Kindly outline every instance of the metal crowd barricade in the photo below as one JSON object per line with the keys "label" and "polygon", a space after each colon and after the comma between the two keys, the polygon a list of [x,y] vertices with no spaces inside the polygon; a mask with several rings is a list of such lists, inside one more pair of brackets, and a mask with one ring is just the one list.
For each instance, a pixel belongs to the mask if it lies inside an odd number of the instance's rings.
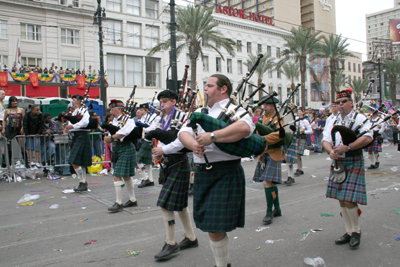
{"label": "metal crowd barricade", "polygon": [[6,137],[4,135],[1,139],[0,137],[0,179],[3,179],[7,181],[11,181],[13,178],[11,168],[10,170],[9,158],[8,141]]}

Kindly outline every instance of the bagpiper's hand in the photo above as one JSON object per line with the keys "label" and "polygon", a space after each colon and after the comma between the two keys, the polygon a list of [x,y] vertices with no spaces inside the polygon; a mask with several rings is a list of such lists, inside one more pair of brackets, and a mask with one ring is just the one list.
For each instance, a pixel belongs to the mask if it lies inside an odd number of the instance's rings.
{"label": "bagpiper's hand", "polygon": [[157,162],[161,160],[162,157],[160,156],[155,156],[154,154],[152,155],[153,161],[153,162]]}
{"label": "bagpiper's hand", "polygon": [[104,142],[109,143],[111,143],[112,142],[111,137],[112,136],[108,136],[104,137]]}
{"label": "bagpiper's hand", "polygon": [[192,147],[193,152],[196,156],[201,158],[204,153],[205,155],[205,150],[204,146],[199,145],[198,142],[194,142],[193,145],[193,149]]}
{"label": "bagpiper's hand", "polygon": [[211,134],[210,132],[207,132],[199,134],[196,138],[196,140],[199,145],[204,147],[211,144],[212,142],[211,138]]}
{"label": "bagpiper's hand", "polygon": [[74,126],[72,125],[67,125],[66,124],[65,129],[70,130],[70,129],[74,129]]}
{"label": "bagpiper's hand", "polygon": [[338,154],[342,154],[348,151],[348,149],[346,145],[338,145],[340,146],[336,146],[332,149]]}
{"label": "bagpiper's hand", "polygon": [[334,160],[338,159],[338,155],[333,149],[330,154],[329,154],[331,159]]}
{"label": "bagpiper's hand", "polygon": [[161,158],[161,157],[164,153],[162,147],[154,147],[152,150],[153,155],[156,157]]}

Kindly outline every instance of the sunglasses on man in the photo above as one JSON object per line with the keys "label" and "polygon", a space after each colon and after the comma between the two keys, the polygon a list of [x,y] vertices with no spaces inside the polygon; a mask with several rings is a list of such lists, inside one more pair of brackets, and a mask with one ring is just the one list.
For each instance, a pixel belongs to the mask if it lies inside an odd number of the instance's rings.
{"label": "sunglasses on man", "polygon": [[349,101],[351,100],[345,99],[342,100],[337,100],[336,103],[339,104],[343,103],[344,104],[348,102]]}

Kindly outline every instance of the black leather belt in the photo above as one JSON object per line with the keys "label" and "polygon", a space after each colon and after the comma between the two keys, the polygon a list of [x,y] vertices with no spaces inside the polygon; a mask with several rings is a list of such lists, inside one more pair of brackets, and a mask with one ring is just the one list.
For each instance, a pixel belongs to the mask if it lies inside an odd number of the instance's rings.
{"label": "black leather belt", "polygon": [[121,146],[126,146],[132,144],[132,142],[130,141],[124,141],[122,142],[115,142],[114,145],[118,147]]}
{"label": "black leather belt", "polygon": [[209,165],[208,167],[205,163],[201,164],[195,164],[195,170],[198,171],[213,171],[229,169],[233,169],[238,167],[241,166],[241,160],[239,159],[235,160],[227,161],[222,161],[209,163]]}
{"label": "black leather belt", "polygon": [[88,131],[72,131],[74,132],[70,132],[73,137],[77,137],[85,135],[89,135],[90,132]]}
{"label": "black leather belt", "polygon": [[345,156],[348,157],[354,157],[363,155],[363,153],[362,149],[358,149],[360,150],[354,150],[346,152],[345,151]]}
{"label": "black leather belt", "polygon": [[187,160],[187,156],[184,154],[171,154],[169,155],[164,155],[163,158],[163,163],[170,165],[175,164],[175,163],[180,161]]}

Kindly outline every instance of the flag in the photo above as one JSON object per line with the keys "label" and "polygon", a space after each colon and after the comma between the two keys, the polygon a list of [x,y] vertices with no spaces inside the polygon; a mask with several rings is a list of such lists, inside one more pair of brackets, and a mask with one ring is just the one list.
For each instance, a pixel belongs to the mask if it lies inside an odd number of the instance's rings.
{"label": "flag", "polygon": [[85,80],[85,76],[83,75],[77,75],[77,88],[80,89],[86,89]]}
{"label": "flag", "polygon": [[21,66],[21,54],[20,47],[20,43],[19,38],[17,44],[16,60],[16,67],[19,69]]}
{"label": "flag", "polygon": [[39,86],[38,73],[32,72],[29,73],[29,78],[30,82],[34,88],[40,87]]}
{"label": "flag", "polygon": [[8,85],[8,73],[6,72],[0,72],[0,87],[7,87]]}

